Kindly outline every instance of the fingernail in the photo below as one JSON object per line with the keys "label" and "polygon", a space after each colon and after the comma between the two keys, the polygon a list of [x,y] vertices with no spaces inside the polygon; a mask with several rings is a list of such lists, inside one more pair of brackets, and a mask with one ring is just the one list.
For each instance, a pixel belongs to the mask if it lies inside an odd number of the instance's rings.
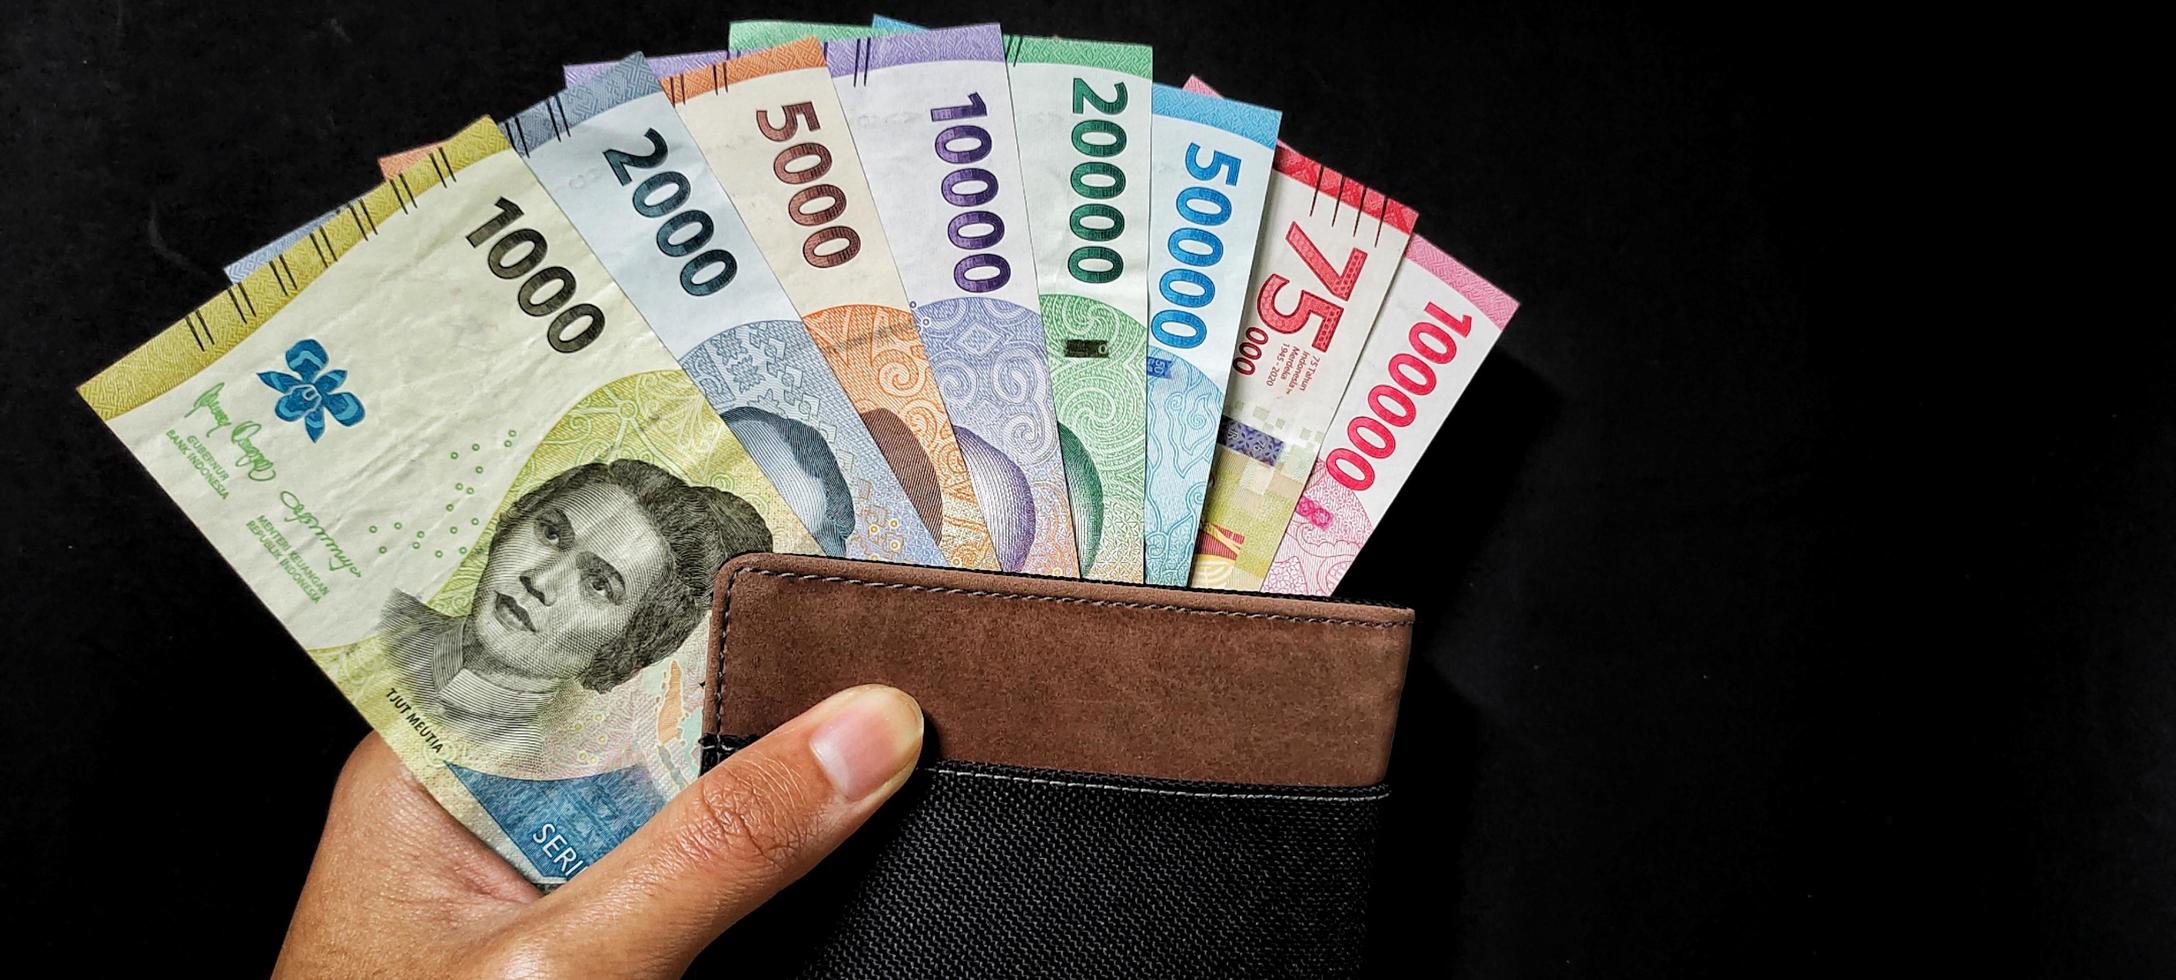
{"label": "fingernail", "polygon": [[810,737],[809,748],[835,789],[848,801],[860,800],[911,766],[919,753],[922,736],[922,716],[917,702],[896,688],[871,686],[849,690],[841,696],[843,701]]}

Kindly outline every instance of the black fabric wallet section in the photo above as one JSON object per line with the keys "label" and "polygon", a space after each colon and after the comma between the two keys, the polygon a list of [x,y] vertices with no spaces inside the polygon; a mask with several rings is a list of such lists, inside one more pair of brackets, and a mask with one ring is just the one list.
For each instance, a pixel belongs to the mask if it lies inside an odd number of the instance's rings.
{"label": "black fabric wallet section", "polygon": [[[875,819],[815,872],[726,933],[701,962],[740,975],[864,980],[931,977],[990,978],[1340,977],[1357,975],[1363,949],[1372,860],[1387,789],[1257,786],[1134,778],[968,763],[926,763]],[[706,767],[728,756],[745,740],[714,739],[705,749]]]}

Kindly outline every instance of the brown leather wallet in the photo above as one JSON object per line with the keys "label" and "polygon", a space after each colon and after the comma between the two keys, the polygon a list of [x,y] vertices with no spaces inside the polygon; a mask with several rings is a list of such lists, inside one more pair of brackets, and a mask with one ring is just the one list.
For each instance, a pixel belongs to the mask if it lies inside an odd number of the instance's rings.
{"label": "brown leather wallet", "polygon": [[1409,644],[1410,610],[1327,600],[1141,586],[774,554],[748,554],[724,565],[714,587],[706,765],[717,761],[839,689],[868,682],[899,686],[923,704],[929,738],[917,775],[847,849],[741,927],[714,953],[761,972],[820,977],[1342,975],[1358,970],[1377,820]]}

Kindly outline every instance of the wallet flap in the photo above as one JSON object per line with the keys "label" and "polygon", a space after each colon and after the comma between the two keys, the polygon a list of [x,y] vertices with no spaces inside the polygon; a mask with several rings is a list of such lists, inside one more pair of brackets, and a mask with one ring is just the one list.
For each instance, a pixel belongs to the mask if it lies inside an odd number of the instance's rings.
{"label": "wallet flap", "polygon": [[839,689],[863,683],[889,683],[921,701],[935,753],[944,760],[1167,779],[1288,785],[1363,786],[1383,780],[1410,640],[1411,610],[1317,599],[1141,586],[760,552],[736,557],[720,570],[713,598],[707,734],[728,738],[758,737]]}

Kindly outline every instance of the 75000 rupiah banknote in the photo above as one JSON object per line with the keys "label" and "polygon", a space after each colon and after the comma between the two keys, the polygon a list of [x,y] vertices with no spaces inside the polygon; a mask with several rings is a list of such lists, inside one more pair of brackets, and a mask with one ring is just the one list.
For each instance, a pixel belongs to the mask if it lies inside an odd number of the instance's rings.
{"label": "75000 rupiah banknote", "polygon": [[1265,591],[1329,596],[1374,531],[1517,308],[1516,301],[1417,235],[1411,240],[1328,431],[1327,450],[1316,463],[1262,586]]}
{"label": "75000 rupiah banknote", "polygon": [[81,387],[80,393],[440,801],[535,882],[565,881],[627,836],[697,772],[704,622],[710,576],[727,556],[749,550],[815,551],[814,542],[489,120],[481,120]]}
{"label": "75000 rupiah banknote", "polygon": [[804,40],[669,77],[661,82],[765,259],[813,337],[950,564],[957,567],[997,568],[997,555],[937,372],[915,329],[888,240],[877,214],[818,43]]}
{"label": "75000 rupiah banknote", "polygon": [[933,538],[763,257],[647,63],[638,55],[502,123],[502,128],[569,219],[827,553],[854,558],[944,565]]}
{"label": "75000 rupiah banknote", "polygon": [[[1042,317],[1045,326],[1055,408],[1084,578],[1142,581],[1145,370],[1149,233],[1150,82],[1152,51],[1144,45],[1007,35],[1003,36]],[[920,30],[913,25],[880,16],[872,21],[877,28]]]}
{"label": "75000 rupiah banknote", "polygon": [[940,379],[1003,569],[1069,577],[1079,575],[1077,543],[1051,389],[1049,367],[1001,34],[995,24],[834,42],[824,46],[830,70],[921,335]]}
{"label": "75000 rupiah banknote", "polygon": [[1146,367],[1144,550],[1146,582],[1185,586],[1189,577],[1225,394],[1232,348],[1245,307],[1250,261],[1256,249],[1280,116],[1276,111],[1157,84],[1150,93],[1152,108],[1149,316]]}
{"label": "75000 rupiah banknote", "polygon": [[[1240,334],[1231,359],[1231,389],[1226,398],[1190,585],[1231,590],[1259,590],[1299,497],[1413,229],[1416,212],[1280,144],[1277,151]],[[1215,96],[1199,79],[1191,79],[1189,90]]]}

